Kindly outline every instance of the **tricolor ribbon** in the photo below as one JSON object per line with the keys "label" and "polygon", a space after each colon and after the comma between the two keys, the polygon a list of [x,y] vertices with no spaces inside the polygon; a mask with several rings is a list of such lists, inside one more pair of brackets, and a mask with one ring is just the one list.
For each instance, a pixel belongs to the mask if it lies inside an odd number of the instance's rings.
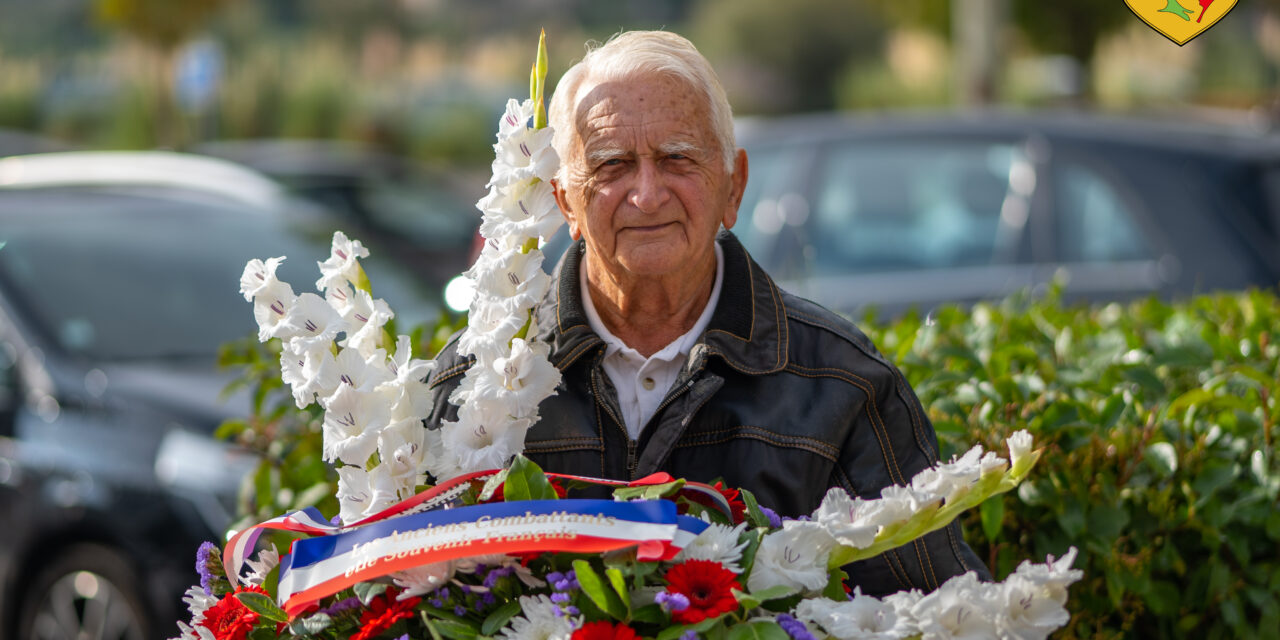
{"label": "tricolor ribbon", "polygon": [[[291,552],[282,559],[277,600],[291,618],[322,599],[352,585],[422,565],[485,555],[556,551],[588,553],[635,547],[641,560],[671,559],[708,526],[700,519],[677,515],[675,502],[664,500],[615,501],[609,500],[533,500],[459,506],[458,499],[474,483],[482,483],[499,472],[485,471],[460,476],[345,527],[329,523],[315,508],[306,508],[259,524],[232,535],[223,554],[228,576],[235,586],[242,563],[265,530],[283,530],[316,536],[294,541]],[[641,486],[661,484],[674,480],[661,472],[629,483],[578,476],[546,474],[551,478],[615,486]],[[708,498],[727,515],[731,515],[727,501],[714,487],[688,482],[682,490],[696,492],[704,503]]]}

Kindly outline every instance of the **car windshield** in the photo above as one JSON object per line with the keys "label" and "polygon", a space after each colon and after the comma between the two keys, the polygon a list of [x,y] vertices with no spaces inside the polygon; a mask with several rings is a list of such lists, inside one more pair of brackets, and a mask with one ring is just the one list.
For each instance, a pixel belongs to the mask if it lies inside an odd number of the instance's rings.
{"label": "car windshield", "polygon": [[[45,189],[0,193],[0,239],[8,243],[0,252],[0,285],[14,308],[51,342],[68,353],[103,360],[198,357],[212,356],[223,342],[247,336],[254,328],[252,307],[238,292],[239,279],[247,259],[288,256],[277,274],[298,292],[313,291],[319,272],[315,262],[327,258],[330,235],[323,229],[287,224],[281,217],[183,193],[147,189],[145,194],[97,189]],[[384,298],[398,314],[399,327],[407,329],[432,317],[438,307],[431,292],[423,290],[409,273],[373,255],[362,262],[378,297]]]}

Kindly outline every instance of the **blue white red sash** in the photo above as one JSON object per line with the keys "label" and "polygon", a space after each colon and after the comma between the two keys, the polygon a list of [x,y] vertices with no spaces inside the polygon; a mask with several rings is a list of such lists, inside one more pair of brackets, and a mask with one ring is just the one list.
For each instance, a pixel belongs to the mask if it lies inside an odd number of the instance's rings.
{"label": "blue white red sash", "polygon": [[[263,531],[274,529],[309,534],[317,537],[296,540],[290,553],[282,558],[277,600],[290,616],[297,615],[321,599],[357,583],[423,565],[482,555],[565,551],[585,553],[615,550],[635,546],[640,560],[671,559],[708,525],[700,519],[676,515],[676,504],[665,499],[624,502],[605,500],[547,500],[503,502],[458,507],[457,499],[474,482],[484,482],[497,471],[485,471],[461,476],[395,505],[375,515],[345,527],[332,525],[313,507],[273,519],[234,534],[227,543],[223,561],[234,586],[241,565]],[[613,485],[650,485],[672,481],[667,474],[658,474],[630,483],[547,473],[549,477]],[[689,482],[684,489],[709,497],[728,514],[730,506],[714,488]]]}

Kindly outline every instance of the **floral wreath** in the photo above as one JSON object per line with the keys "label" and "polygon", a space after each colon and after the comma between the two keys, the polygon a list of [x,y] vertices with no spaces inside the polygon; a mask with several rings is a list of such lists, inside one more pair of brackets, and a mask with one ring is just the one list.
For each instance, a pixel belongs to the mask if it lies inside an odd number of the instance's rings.
{"label": "floral wreath", "polygon": [[[846,588],[844,566],[908,543],[1022,481],[1040,457],[1025,430],[1008,438],[1009,460],[977,447],[867,501],[834,487],[808,517],[783,519],[747,492],[658,474],[629,483],[545,473],[520,453],[541,401],[554,392],[561,379],[538,336],[532,309],[551,285],[538,246],[562,224],[549,183],[558,165],[543,104],[547,62],[544,35],[531,76],[531,99],[509,102],[499,122],[490,191],[480,202],[484,248],[467,274],[476,290],[457,350],[475,360],[448,401],[458,406],[458,419],[431,431],[421,425],[431,407],[425,378],[436,363],[413,357],[411,339],[384,331],[394,312],[376,297],[358,259],[369,256],[361,243],[336,232],[315,293],[297,293],[275,273],[284,256],[248,262],[239,289],[252,302],[260,340],[281,342],[281,374],[299,409],[318,402],[323,409],[323,459],[337,466],[339,513],[331,519],[309,507],[230,534],[224,548],[205,542],[196,555],[200,583],[185,594],[191,618],[179,622],[179,638],[213,640],[278,637],[482,640],[618,639],[697,640],[995,637],[1042,638],[1067,622],[1067,588],[1083,575],[1072,567],[1077,550],[1039,564],[1024,562],[1001,583],[981,583],[972,572],[951,579],[927,595],[914,589],[879,599]],[[568,490],[589,485],[613,486],[614,501],[565,499]]]}

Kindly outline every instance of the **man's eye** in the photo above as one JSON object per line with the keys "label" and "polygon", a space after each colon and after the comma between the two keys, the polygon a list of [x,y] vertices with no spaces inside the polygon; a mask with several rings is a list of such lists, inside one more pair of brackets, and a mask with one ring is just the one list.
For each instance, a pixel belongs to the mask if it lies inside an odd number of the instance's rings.
{"label": "man's eye", "polygon": [[607,167],[617,166],[622,164],[622,160],[615,158],[613,159],[609,159],[603,162],[600,166]]}
{"label": "man's eye", "polygon": [[677,153],[672,153],[667,156],[668,159],[673,160],[684,160],[689,158],[685,154]]}

